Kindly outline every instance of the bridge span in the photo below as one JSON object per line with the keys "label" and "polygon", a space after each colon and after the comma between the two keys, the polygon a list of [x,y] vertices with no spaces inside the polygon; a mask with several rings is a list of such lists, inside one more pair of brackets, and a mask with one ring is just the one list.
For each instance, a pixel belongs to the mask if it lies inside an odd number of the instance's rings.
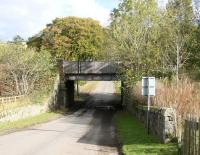
{"label": "bridge span", "polygon": [[123,99],[123,83],[120,78],[118,70],[119,68],[120,63],[119,62],[109,61],[72,61],[72,62],[60,60],[58,63],[59,67],[59,71],[61,83],[61,86],[64,93],[64,103],[65,107],[69,107],[73,106],[74,102],[74,99],[75,81],[121,81],[122,85],[121,94],[121,103]]}
{"label": "bridge span", "polygon": [[119,64],[118,62],[110,61],[112,62],[100,61],[102,62],[98,61],[86,61],[88,62],[82,61],[76,62],[63,62],[63,66],[64,78],[67,80],[76,80],[95,81],[115,81],[119,80],[118,71]]}

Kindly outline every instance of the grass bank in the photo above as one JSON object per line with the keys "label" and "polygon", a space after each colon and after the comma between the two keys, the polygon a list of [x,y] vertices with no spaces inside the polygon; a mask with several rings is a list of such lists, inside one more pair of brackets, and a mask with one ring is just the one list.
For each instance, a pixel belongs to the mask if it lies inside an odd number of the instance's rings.
{"label": "grass bank", "polygon": [[89,93],[95,88],[98,83],[98,81],[91,81],[86,83],[80,87],[80,92],[85,93]]}
{"label": "grass bank", "polygon": [[114,117],[114,121],[116,125],[118,137],[121,143],[122,143],[122,147],[121,150],[124,155],[176,155],[177,153],[177,148],[175,144],[162,144],[158,142],[158,140],[151,135],[148,135],[146,129],[143,127],[145,126],[135,119],[134,119],[132,115],[126,112],[119,112],[121,113],[117,113]]}
{"label": "grass bank", "polygon": [[16,131],[22,129],[23,129],[30,126],[45,122],[58,118],[62,116],[62,114],[58,112],[48,112],[44,113],[34,116],[23,119],[17,120],[18,121],[6,122],[0,124],[0,134],[4,134]]}
{"label": "grass bank", "polygon": [[121,81],[114,81],[115,89],[115,94],[121,94]]}

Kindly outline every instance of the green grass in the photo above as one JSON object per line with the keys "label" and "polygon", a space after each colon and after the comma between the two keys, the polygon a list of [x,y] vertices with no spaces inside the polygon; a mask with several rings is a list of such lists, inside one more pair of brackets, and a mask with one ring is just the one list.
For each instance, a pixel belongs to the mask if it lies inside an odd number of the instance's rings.
{"label": "green grass", "polygon": [[117,94],[121,94],[121,82],[119,81],[114,81],[115,89],[115,93]]}
{"label": "green grass", "polygon": [[84,93],[90,93],[96,86],[98,82],[99,81],[91,81],[89,82],[88,82],[80,87],[80,91]]}
{"label": "green grass", "polygon": [[124,155],[176,155],[177,153],[177,149],[176,144],[163,144],[159,143],[157,139],[151,135],[148,135],[146,130],[143,125],[138,120],[134,119],[132,115],[126,112],[120,112],[122,113],[117,113],[114,118],[114,121],[116,125],[118,137],[119,139],[122,144],[122,148],[121,148]]}
{"label": "green grass", "polygon": [[45,112],[47,113],[44,113],[34,116],[23,119],[22,119],[15,121],[9,122],[5,122],[0,124],[0,134],[8,133],[14,131],[28,127],[34,125],[45,122],[50,120],[55,119],[61,116],[61,114],[59,113],[49,112]]}
{"label": "green grass", "polygon": [[[88,82],[86,81],[78,81],[79,86],[82,86],[86,84]],[[77,85],[77,80],[76,83]]]}

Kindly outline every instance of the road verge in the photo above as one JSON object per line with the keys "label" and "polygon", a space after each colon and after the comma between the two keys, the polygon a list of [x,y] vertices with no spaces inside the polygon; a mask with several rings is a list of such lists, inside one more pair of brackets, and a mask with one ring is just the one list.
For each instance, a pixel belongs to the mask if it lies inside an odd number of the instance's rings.
{"label": "road verge", "polygon": [[176,144],[161,144],[156,138],[151,135],[148,135],[146,130],[143,124],[142,124],[134,118],[133,117],[130,113],[126,112],[119,112],[115,114],[114,119],[114,124],[115,122],[117,132],[117,136],[121,144],[121,150],[124,155],[176,155],[177,153],[177,149]]}
{"label": "road verge", "polygon": [[61,117],[62,116],[62,112],[46,112],[39,114],[40,115],[33,116],[18,120],[14,121],[10,121],[4,122],[0,124],[0,135],[2,135],[10,133],[17,131],[22,130],[28,127],[38,124],[46,122],[53,120],[54,120]]}

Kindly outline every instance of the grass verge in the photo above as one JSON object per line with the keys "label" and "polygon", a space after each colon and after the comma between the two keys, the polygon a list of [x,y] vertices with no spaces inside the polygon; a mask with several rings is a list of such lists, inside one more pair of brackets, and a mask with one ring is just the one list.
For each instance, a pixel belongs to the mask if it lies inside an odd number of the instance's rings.
{"label": "grass verge", "polygon": [[22,119],[15,121],[9,122],[5,122],[0,124],[0,135],[16,131],[22,129],[23,129],[30,126],[45,122],[58,118],[62,116],[61,113],[51,112],[47,112],[45,113],[44,113],[34,116],[23,119]]}
{"label": "grass verge", "polygon": [[80,87],[80,91],[84,93],[90,93],[96,86],[98,82],[99,81],[91,81],[89,82],[88,82]]}
{"label": "grass verge", "polygon": [[116,114],[114,117],[114,121],[117,129],[117,134],[119,139],[122,144],[122,146],[121,150],[124,155],[176,155],[177,153],[177,149],[176,144],[163,144],[159,143],[157,139],[151,135],[148,135],[146,130],[143,124],[142,124],[138,121],[132,117],[132,115],[127,112],[121,112]]}
{"label": "grass verge", "polygon": [[121,94],[121,82],[119,81],[114,81],[115,89],[115,93],[117,94]]}

